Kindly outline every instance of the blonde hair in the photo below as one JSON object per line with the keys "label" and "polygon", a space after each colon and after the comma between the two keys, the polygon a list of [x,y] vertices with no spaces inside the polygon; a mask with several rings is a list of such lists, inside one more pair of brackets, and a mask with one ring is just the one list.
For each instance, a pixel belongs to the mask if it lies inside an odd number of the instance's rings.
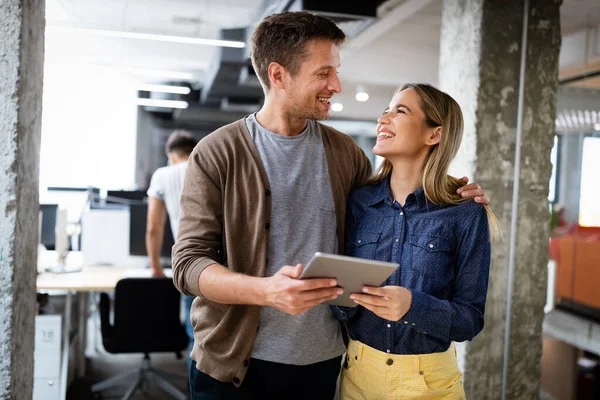
{"label": "blonde hair", "polygon": [[[463,128],[463,116],[459,105],[452,97],[430,85],[418,83],[409,83],[403,85],[395,92],[394,96],[403,90],[410,89],[414,90],[420,98],[421,108],[425,115],[425,122],[427,126],[432,128],[442,126],[442,132],[440,142],[432,147],[424,162],[421,172],[421,180],[425,195],[428,200],[437,205],[458,204],[466,200],[456,193],[457,189],[463,185],[461,180],[448,175],[448,168],[458,151],[462,140]],[[498,239],[502,236],[501,224],[488,205],[484,205],[487,214],[491,241]],[[381,182],[391,174],[393,167],[390,161],[385,160],[369,183],[373,184]]]}

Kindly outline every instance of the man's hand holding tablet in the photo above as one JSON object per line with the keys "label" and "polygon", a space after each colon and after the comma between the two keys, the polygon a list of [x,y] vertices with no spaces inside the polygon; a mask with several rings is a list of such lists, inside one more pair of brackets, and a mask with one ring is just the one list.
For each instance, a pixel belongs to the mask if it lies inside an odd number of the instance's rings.
{"label": "man's hand holding tablet", "polygon": [[350,294],[355,293],[361,293],[364,286],[370,286],[379,287],[398,268],[398,264],[373,260],[337,255],[329,254],[317,252],[303,270],[299,276],[300,280],[311,278],[333,278],[337,281],[337,285],[343,288],[343,294],[339,295],[335,298],[327,300],[328,304],[351,307],[355,307],[357,304],[349,298]]}
{"label": "man's hand holding tablet", "polygon": [[284,266],[274,275],[264,281],[265,285],[263,289],[265,294],[266,302],[265,306],[270,306],[287,313],[291,315],[299,315],[326,301],[333,300],[343,293],[343,289],[339,287],[337,280],[327,277],[320,277],[316,279],[300,280],[299,278],[304,269],[301,263],[294,266]]}

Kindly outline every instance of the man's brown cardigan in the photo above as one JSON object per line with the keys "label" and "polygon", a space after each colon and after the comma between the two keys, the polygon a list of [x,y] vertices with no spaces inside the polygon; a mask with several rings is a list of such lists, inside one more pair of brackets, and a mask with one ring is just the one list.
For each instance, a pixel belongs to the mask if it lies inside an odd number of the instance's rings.
{"label": "man's brown cardigan", "polygon": [[[246,372],[259,322],[260,306],[219,304],[202,297],[198,284],[200,275],[207,266],[218,262],[232,271],[258,277],[265,276],[267,261],[268,233],[271,210],[270,184],[258,153],[243,119],[217,130],[200,141],[190,156],[182,193],[178,236],[173,251],[173,278],[176,287],[186,295],[198,296],[191,309],[191,322],[194,327],[194,344],[192,355],[199,370],[218,380],[241,385]],[[372,173],[371,165],[365,154],[355,143],[351,137],[325,125],[318,124],[321,130],[328,166],[337,219],[337,231],[340,253],[344,248],[344,231],[347,196],[352,188],[364,184]]]}

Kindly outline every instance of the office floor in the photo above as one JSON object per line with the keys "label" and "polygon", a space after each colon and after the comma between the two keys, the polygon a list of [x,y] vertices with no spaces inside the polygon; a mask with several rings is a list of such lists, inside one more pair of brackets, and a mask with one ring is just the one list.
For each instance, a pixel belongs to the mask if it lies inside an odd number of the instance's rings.
{"label": "office floor", "polygon": [[[139,368],[142,357],[141,355],[126,355],[98,354],[98,356],[90,359],[89,370],[88,375],[91,381],[95,383],[127,371]],[[151,363],[152,367],[169,372],[182,375],[185,379],[169,379],[169,382],[184,393],[188,393],[187,372],[187,366],[185,359],[177,360],[174,354],[157,354],[151,356]],[[150,383],[144,392],[140,391],[132,399],[141,400],[171,399],[170,396],[157,386]],[[106,390],[102,395],[96,398],[103,399],[121,399],[131,382],[127,382],[121,386]]]}
{"label": "office floor", "polygon": [[[106,352],[102,346],[100,336],[96,337],[95,332],[100,332],[93,317],[88,322],[88,336],[86,354],[86,377],[73,382],[67,394],[67,400],[102,400],[121,399],[133,381],[131,380],[113,388],[108,389],[100,394],[92,395],[90,389],[91,385],[126,372],[139,369],[143,358],[143,354],[111,354]],[[184,393],[189,393],[188,386],[187,353],[182,353],[182,359],[177,359],[174,353],[151,354],[151,367],[171,373],[181,375],[184,379],[167,379],[171,384]],[[173,398],[157,386],[151,383],[143,390],[138,390],[132,400],[168,400]]]}

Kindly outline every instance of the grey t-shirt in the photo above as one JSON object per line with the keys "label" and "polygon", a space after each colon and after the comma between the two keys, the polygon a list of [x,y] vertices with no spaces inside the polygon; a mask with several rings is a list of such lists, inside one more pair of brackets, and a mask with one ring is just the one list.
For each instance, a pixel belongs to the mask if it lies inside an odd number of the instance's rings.
{"label": "grey t-shirt", "polygon": [[[315,121],[309,120],[306,129],[298,135],[291,137],[279,135],[267,130],[258,123],[254,114],[245,119],[252,138],[257,148],[270,183],[272,206],[269,237],[267,276],[272,276],[284,265],[306,264],[316,251],[337,253],[336,217],[326,156],[319,127]],[[286,364],[305,365],[324,361],[341,355],[345,351],[338,321],[334,318],[328,305],[323,304],[299,316],[292,316],[271,307],[263,307],[260,314],[259,327],[252,354],[253,358]]]}

